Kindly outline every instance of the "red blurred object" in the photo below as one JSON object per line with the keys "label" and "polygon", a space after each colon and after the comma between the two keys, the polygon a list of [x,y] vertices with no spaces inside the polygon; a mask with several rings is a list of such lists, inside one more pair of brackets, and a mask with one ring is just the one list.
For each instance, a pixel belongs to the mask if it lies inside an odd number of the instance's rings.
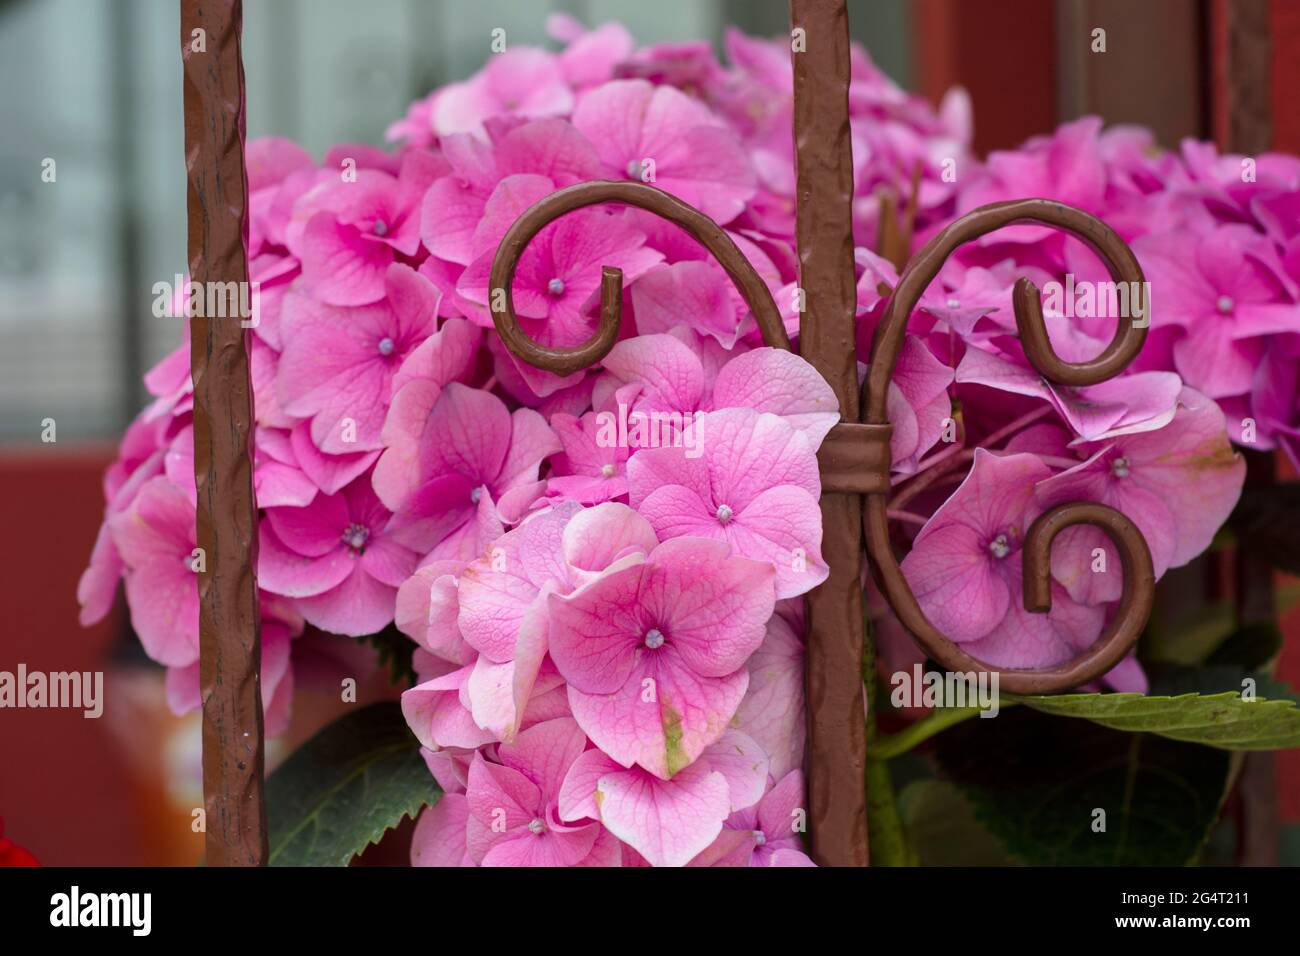
{"label": "red blurred object", "polygon": [[0,816],[0,867],[35,867],[40,866],[39,862],[33,854],[4,837],[4,821]]}
{"label": "red blurred object", "polygon": [[937,103],[950,86],[963,85],[970,93],[974,114],[974,150],[981,155],[995,149],[1010,149],[1031,136],[1049,132],[1057,125],[1055,17],[1054,5],[1036,0],[1003,0],[995,6],[952,0],[917,0],[913,8],[913,44],[916,56],[916,91]]}

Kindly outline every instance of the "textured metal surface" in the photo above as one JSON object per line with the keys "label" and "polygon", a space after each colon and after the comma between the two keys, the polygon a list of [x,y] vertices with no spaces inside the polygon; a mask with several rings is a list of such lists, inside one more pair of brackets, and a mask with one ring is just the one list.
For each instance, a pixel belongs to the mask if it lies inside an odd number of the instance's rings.
{"label": "textured metal surface", "polygon": [[[1041,516],[1027,534],[1023,551],[1026,609],[1043,613],[1050,608],[1049,548],[1057,532],[1073,524],[1086,523],[1101,528],[1115,542],[1122,559],[1123,592],[1118,609],[1094,646],[1054,668],[1027,670],[995,668],[973,659],[934,627],[922,611],[904,577],[890,544],[885,493],[867,495],[864,527],[872,569],[888,601],[903,624],[933,659],[951,671],[999,671],[1000,688],[1013,693],[1048,693],[1064,691],[1103,675],[1131,649],[1149,617],[1154,595],[1154,577],[1149,549],[1131,520],[1105,505],[1081,502],[1062,504]],[[863,394],[867,422],[885,424],[887,391],[910,315],[949,255],[961,245],[1012,223],[1041,223],[1066,230],[1086,242],[1102,258],[1115,282],[1136,283],[1131,288],[1145,290],[1144,277],[1135,256],[1122,239],[1101,221],[1077,209],[1051,200],[1031,199],[989,205],[969,212],[933,238],[904,271],[877,330]],[[1137,296],[1132,318],[1119,320],[1113,339],[1096,358],[1080,363],[1066,363],[1052,349],[1043,318],[1039,291],[1023,277],[1015,284],[1013,303],[1022,345],[1031,364],[1047,381],[1066,386],[1094,385],[1120,374],[1137,355],[1146,337],[1149,319],[1144,291]]]}
{"label": "textured metal surface", "polygon": [[817,453],[823,492],[841,492],[860,495],[870,493],[888,492],[890,488],[890,445],[892,427],[888,425],[871,425],[841,422],[834,426],[823,441]]}
{"label": "textured metal surface", "polygon": [[[799,336],[801,354],[820,372],[838,396],[843,422],[858,422],[858,386],[854,321],[857,301],[852,232],[853,179],[848,100],[851,67],[847,10],[844,0],[791,0],[791,31],[802,31],[803,51],[793,45],[801,36],[792,32],[797,196],[796,226],[801,286],[807,299]],[[821,503],[823,523],[822,555],[831,569],[827,580],[807,596],[807,684],[809,827],[812,857],[819,865],[862,866],[869,862],[865,788],[866,751],[862,673],[863,633],[861,573],[861,495],[823,488]],[[888,444],[877,458],[887,481]]]}
{"label": "textured metal surface", "polygon": [[[247,345],[239,317],[190,319],[194,400],[193,423],[198,545],[205,553],[205,570],[197,576],[200,599],[200,667],[207,864],[212,865],[262,865],[267,851],[263,782],[264,760],[260,675],[260,619],[255,571],[257,520],[252,481],[252,402]],[[240,50],[241,0],[181,0],[181,18],[189,264],[192,283],[246,282],[247,186],[244,158],[244,79]]]}
{"label": "textured metal surface", "polygon": [[730,276],[753,313],[766,345],[790,350],[790,340],[768,287],[724,230],[697,209],[656,188],[642,183],[618,181],[598,181],[575,184],[545,197],[520,216],[502,239],[493,260],[489,281],[491,310],[494,324],[504,343],[516,357],[537,367],[563,376],[597,364],[617,342],[621,318],[622,274],[618,268],[605,267],[602,274],[600,323],[590,340],[571,349],[540,346],[523,331],[513,307],[512,283],[520,258],[531,240],[548,224],[574,210],[598,204],[617,203],[638,207],[678,225],[704,246]]}

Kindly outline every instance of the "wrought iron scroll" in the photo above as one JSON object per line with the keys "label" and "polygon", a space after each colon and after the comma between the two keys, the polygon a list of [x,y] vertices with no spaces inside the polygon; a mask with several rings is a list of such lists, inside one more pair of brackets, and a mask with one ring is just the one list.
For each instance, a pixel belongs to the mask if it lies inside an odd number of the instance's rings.
{"label": "wrought iron scroll", "polygon": [[602,272],[600,321],[595,334],[583,344],[569,348],[546,347],[526,336],[513,309],[512,284],[517,265],[529,242],[547,225],[570,211],[598,204],[617,203],[637,207],[678,225],[704,246],[730,276],[753,313],[766,345],[790,350],[790,340],[769,289],[727,233],[696,208],[650,185],[627,181],[598,181],[581,183],[557,191],[534,204],[515,221],[500,243],[490,271],[491,315],[501,339],[515,356],[537,367],[563,376],[596,365],[617,342],[621,316],[622,271],[608,266]]}
{"label": "wrought iron scroll", "polygon": [[[909,263],[891,297],[876,333],[862,395],[867,423],[887,424],[886,394],[903,341],[907,320],[948,256],[961,245],[1012,223],[1040,223],[1060,228],[1083,240],[1103,259],[1114,281],[1129,283],[1132,316],[1119,318],[1113,338],[1097,357],[1080,363],[1065,362],[1056,354],[1049,340],[1038,290],[1027,278],[1018,279],[1013,292],[1014,313],[1023,349],[1032,366],[1050,383],[1076,387],[1097,384],[1121,373],[1139,353],[1150,325],[1144,279],[1138,260],[1120,237],[1100,220],[1073,207],[1045,199],[1027,199],[989,205],[969,212],[938,234]],[[1154,598],[1154,573],[1148,546],[1133,521],[1106,505],[1082,501],[1060,504],[1041,515],[1027,531],[1022,552],[1025,608],[1043,614],[1051,609],[1050,546],[1058,533],[1071,525],[1090,524],[1103,530],[1115,544],[1121,558],[1123,589],[1119,606],[1093,647],[1056,667],[1028,670],[992,667],[973,658],[935,628],[919,606],[892,551],[887,523],[887,495],[883,490],[867,493],[864,532],[874,574],[896,615],[932,658],[950,671],[998,671],[1000,688],[1012,693],[1055,693],[1079,686],[1104,674],[1132,648],[1149,616]]]}
{"label": "wrought iron scroll", "polygon": [[[256,578],[257,515],[252,482],[252,396],[245,331],[239,318],[195,317],[190,320],[191,360],[194,389],[193,427],[197,540],[207,559],[197,579],[200,597],[200,677],[207,864],[219,866],[264,865],[267,855],[267,831],[263,791],[264,745],[260,682],[260,616]],[[240,48],[242,0],[181,0],[185,153],[188,180],[188,246],[191,281],[197,284],[247,282],[246,247],[248,208],[245,150],[244,76]]]}

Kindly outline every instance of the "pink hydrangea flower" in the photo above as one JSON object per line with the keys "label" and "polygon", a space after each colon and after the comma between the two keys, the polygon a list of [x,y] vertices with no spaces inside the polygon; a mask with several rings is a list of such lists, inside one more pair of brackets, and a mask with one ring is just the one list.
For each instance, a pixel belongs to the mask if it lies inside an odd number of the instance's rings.
{"label": "pink hydrangea flower", "polygon": [[736,714],[737,726],[760,745],[770,762],[770,773],[780,778],[802,765],[807,728],[804,691],[804,670],[805,650],[801,635],[803,620],[783,610],[785,606],[796,602],[781,602],[776,613],[767,622],[763,642],[745,663],[749,674],[749,686]]}
{"label": "pink hydrangea flower", "polygon": [[807,811],[803,775],[797,768],[785,775],[768,790],[757,804],[737,811],[727,818],[722,832],[712,845],[692,861],[691,866],[782,866],[816,866],[803,851],[802,834],[806,829]]}
{"label": "pink hydrangea flower", "polygon": [[754,176],[738,139],[706,107],[671,86],[654,86],[643,80],[617,80],[582,95],[573,113],[573,125],[595,144],[610,177],[649,182],[691,204],[722,225],[736,218],[754,192]]}
{"label": "pink hydrangea flower", "polygon": [[433,131],[439,135],[466,132],[482,133],[484,120],[498,116],[517,116],[532,118],[563,115],[573,108],[573,94],[565,78],[561,64],[554,54],[531,47],[512,47],[504,52],[492,56],[484,69],[467,81],[450,85],[442,89],[431,104],[430,121]]}
{"label": "pink hydrangea flower", "polygon": [[128,508],[108,519],[113,541],[125,567],[126,592],[133,626],[150,657],[166,666],[185,666],[198,659],[199,601],[195,564],[197,549],[194,502],[182,489],[165,477],[157,476],[144,483]]}
{"label": "pink hydrangea flower", "polygon": [[512,740],[522,718],[547,649],[549,628],[548,594],[566,594],[595,575],[640,560],[659,543],[645,520],[625,506],[613,504],[585,510],[570,501],[534,514],[492,544],[486,557],[471,562],[460,576],[457,626],[466,643],[480,653],[467,687],[475,722],[505,740]]}
{"label": "pink hydrangea flower", "polygon": [[259,584],[269,592],[297,599],[297,605],[306,621],[328,632],[359,637],[380,631],[392,620],[397,589],[415,569],[417,554],[399,543],[389,530],[390,516],[364,476],[336,495],[319,495],[304,508],[268,508],[262,523],[258,568]]}
{"label": "pink hydrangea flower", "polygon": [[472,134],[454,134],[442,138],[442,152],[451,165],[451,173],[435,181],[422,200],[421,233],[425,247],[435,256],[465,266],[475,258],[474,237],[485,215],[488,200],[501,180],[516,174],[531,174],[547,178],[559,188],[600,177],[600,162],[594,146],[568,122],[557,118],[532,121],[509,130],[491,144]]}
{"label": "pink hydrangea flower", "polygon": [[468,809],[467,848],[471,859],[484,866],[555,866],[612,865],[617,858],[617,844],[600,840],[602,827],[594,822],[567,824],[559,817],[559,791],[567,773],[584,751],[586,738],[574,720],[564,717],[542,723],[520,733],[517,743],[503,745],[497,750],[501,764],[489,763],[478,753],[470,767],[466,796]]}
{"label": "pink hydrangea flower", "polygon": [[661,539],[692,535],[726,542],[736,554],[767,563],[775,570],[776,597],[785,598],[805,593],[826,579],[829,570],[821,556],[820,481],[815,450],[804,435],[778,416],[749,409],[731,409],[705,414],[695,423],[697,449],[681,446],[640,449],[628,462],[631,504],[644,515]]}
{"label": "pink hydrangea flower", "polygon": [[364,306],[385,297],[384,277],[398,255],[413,256],[419,244],[419,201],[434,179],[445,171],[445,161],[421,150],[407,151],[396,176],[374,168],[344,169],[337,180],[329,180],[300,197],[287,236],[290,248],[302,262],[303,275],[314,297],[333,306]]}
{"label": "pink hydrangea flower", "polygon": [[571,767],[561,787],[558,810],[565,821],[599,820],[605,828],[653,866],[683,866],[708,846],[720,832],[729,813],[753,804],[761,797],[767,773],[767,761],[753,741],[737,731],[729,731],[694,762],[666,781],[638,766],[625,768],[599,749],[586,751]]}
{"label": "pink hydrangea flower", "polygon": [[1267,335],[1296,331],[1300,324],[1300,306],[1286,290],[1279,273],[1282,268],[1270,243],[1252,230],[1244,226],[1210,229],[1190,237],[1182,232],[1144,239],[1136,245],[1152,287],[1153,317],[1183,326],[1187,331],[1173,346],[1174,365],[1186,383],[1213,399],[1248,393],[1267,348]]}
{"label": "pink hydrangea flower", "polygon": [[440,545],[440,556],[468,558],[480,553],[484,544],[503,533],[503,517],[517,519],[544,488],[537,480],[539,463],[561,447],[542,416],[528,408],[510,412],[499,397],[453,382],[441,390],[422,429],[413,454],[405,457],[386,450],[377,464],[372,481],[381,501],[396,512],[391,530],[396,539],[422,553]]}
{"label": "pink hydrangea flower", "polygon": [[997,455],[977,448],[970,474],[921,529],[901,567],[923,611],[937,628],[973,656],[995,666],[1034,668],[1059,664],[1092,644],[1100,633],[1104,616],[1102,608],[1079,605],[1060,584],[1052,584],[1052,611],[1043,615],[1026,611],[1023,604],[1021,549],[1029,523],[1036,485],[1050,476],[1050,469],[1032,454]]}
{"label": "pink hydrangea flower", "polygon": [[384,301],[356,308],[335,307],[299,294],[289,295],[283,317],[285,348],[280,360],[277,381],[279,397],[285,412],[311,421],[311,437],[320,451],[338,456],[382,448],[380,433],[387,413],[394,374],[407,355],[434,331],[437,294],[430,282],[407,266],[394,264],[387,269],[383,277]]}
{"label": "pink hydrangea flower", "polygon": [[[601,208],[586,208],[565,216],[542,229],[520,257],[513,286],[512,300],[523,330],[542,345],[571,347],[588,339],[597,326],[592,306],[597,302],[603,266],[622,269],[625,283],[632,283],[661,258],[660,254],[644,245],[645,236],[622,219]],[[471,317],[487,327],[492,324],[486,308],[490,300],[489,273],[497,248],[509,227],[530,206],[555,190],[553,182],[544,176],[521,174],[503,178],[489,199],[473,240],[474,259],[457,282],[457,291],[469,301],[479,305]],[[544,396],[577,381],[582,374],[560,377],[517,362],[518,371],[536,394]]]}
{"label": "pink hydrangea flower", "polygon": [[640,765],[665,781],[687,766],[723,732],[740,703],[749,681],[743,664],[762,641],[764,624],[774,608],[772,566],[733,555],[724,542],[682,537],[659,545],[642,563],[607,574],[568,596],[550,595],[550,654],[569,687],[570,705],[579,724],[600,749],[624,766]]}
{"label": "pink hydrangea flower", "polygon": [[[1070,500],[1099,501],[1130,517],[1138,526],[1149,546],[1157,579],[1169,568],[1181,566],[1206,549],[1238,501],[1245,475],[1245,462],[1229,445],[1222,413],[1216,405],[1191,389],[1184,389],[1177,414],[1166,427],[1081,446],[1080,451],[1089,455],[1087,460],[1040,483],[1036,495],[1044,508]],[[1120,559],[1109,539],[1098,529],[1079,527],[1065,530],[1052,548],[1053,577],[1062,582],[1074,600],[1089,604],[1118,600],[1122,591]],[[1105,572],[1097,571],[1096,548],[1106,552]]]}

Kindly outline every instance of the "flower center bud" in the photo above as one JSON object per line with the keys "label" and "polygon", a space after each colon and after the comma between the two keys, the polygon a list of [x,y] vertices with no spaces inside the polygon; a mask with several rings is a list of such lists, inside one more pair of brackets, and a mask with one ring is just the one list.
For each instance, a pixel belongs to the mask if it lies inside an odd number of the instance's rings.
{"label": "flower center bud", "polygon": [[392,355],[395,349],[395,344],[392,338],[385,337],[378,342],[378,350],[381,355],[386,357]]}
{"label": "flower center bud", "polygon": [[960,301],[955,298],[949,298],[946,303],[947,308],[954,310],[960,308]]}
{"label": "flower center bud", "polygon": [[1006,534],[999,534],[988,546],[989,551],[996,559],[1003,559],[1008,555],[1011,549]]}
{"label": "flower center bud", "polygon": [[766,842],[766,837],[763,831],[757,829],[752,832],[756,846],[763,846]]}
{"label": "flower center bud", "polygon": [[636,179],[640,178],[642,169],[642,164],[640,160],[634,159],[628,162],[625,170],[628,178]]}
{"label": "flower center bud", "polygon": [[482,494],[482,485],[471,489],[469,496],[471,503],[476,504],[480,501]]}
{"label": "flower center bud", "polygon": [[377,219],[374,223],[372,228],[375,236],[383,237],[387,235],[389,230],[386,222],[381,219]]}
{"label": "flower center bud", "polygon": [[1216,305],[1218,311],[1222,314],[1229,314],[1235,309],[1235,301],[1231,296],[1225,295],[1221,295],[1218,299]]}
{"label": "flower center bud", "polygon": [[615,465],[611,463],[607,463],[601,466],[601,473],[604,478],[613,478],[617,473],[617,469]]}
{"label": "flower center bud", "polygon": [[718,507],[716,514],[717,520],[724,525],[728,523],[733,518],[734,513],[730,506],[723,504]]}
{"label": "flower center bud", "polygon": [[652,628],[646,632],[644,640],[645,646],[650,649],[658,649],[664,644],[665,638],[661,631],[656,628]]}
{"label": "flower center bud", "polygon": [[1130,464],[1127,458],[1121,457],[1115,459],[1111,464],[1112,473],[1117,477],[1122,478],[1129,476],[1130,472]]}
{"label": "flower center bud", "polygon": [[545,830],[545,822],[540,818],[533,818],[527,825],[527,829],[536,835],[542,834]]}
{"label": "flower center bud", "polygon": [[563,280],[559,278],[552,278],[549,282],[547,287],[550,294],[554,296],[559,296],[563,294],[565,290],[565,284]]}
{"label": "flower center bud", "polygon": [[351,548],[357,551],[362,551],[369,537],[369,530],[365,526],[355,523],[348,526],[342,534],[341,538],[344,543]]}

